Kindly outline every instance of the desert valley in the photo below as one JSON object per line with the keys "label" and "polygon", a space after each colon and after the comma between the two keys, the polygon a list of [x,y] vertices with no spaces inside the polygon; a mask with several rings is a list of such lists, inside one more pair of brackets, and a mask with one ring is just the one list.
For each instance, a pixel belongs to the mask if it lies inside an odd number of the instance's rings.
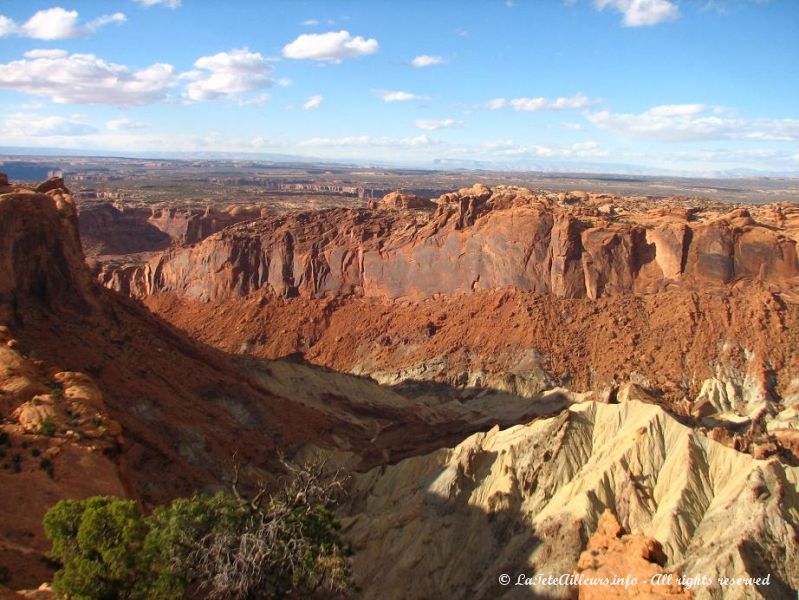
{"label": "desert valley", "polygon": [[[347,494],[336,510],[352,552],[352,577],[363,598],[476,597],[607,597],[592,587],[503,587],[496,578],[503,573],[674,573],[757,578],[770,574],[769,588],[724,589],[725,597],[787,597],[799,584],[799,436],[797,204],[734,205],[688,197],[625,197],[605,193],[537,191],[515,186],[474,185],[431,198],[395,191],[365,206],[228,212],[214,220],[179,209],[141,209],[76,201],[61,179],[54,178],[32,188],[2,181],[3,472],[1,558],[11,568],[10,587],[34,589],[51,574],[41,558],[50,547],[40,527],[44,513],[57,499],[113,494],[151,507],[195,490],[213,491],[230,483],[234,456],[246,466],[244,477],[268,479],[280,471],[279,453],[298,461],[320,456],[349,474]],[[721,597],[716,584],[692,589],[695,597]],[[689,589],[675,584],[651,593],[689,595]]]}
{"label": "desert valley", "polygon": [[799,598],[799,111],[799,2],[795,0],[515,0],[371,2],[360,0],[64,0],[8,0],[0,4],[0,600],[794,600]]}

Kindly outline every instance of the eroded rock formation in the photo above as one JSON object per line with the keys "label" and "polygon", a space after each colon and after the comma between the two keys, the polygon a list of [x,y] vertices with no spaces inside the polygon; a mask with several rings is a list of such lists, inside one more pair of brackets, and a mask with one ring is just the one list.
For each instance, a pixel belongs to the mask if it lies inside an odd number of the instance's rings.
{"label": "eroded rock formation", "polygon": [[335,209],[259,220],[226,229],[192,248],[175,249],[158,256],[130,276],[129,290],[140,297],[171,290],[194,300],[219,301],[266,289],[283,296],[317,297],[345,294],[386,299],[424,300],[439,294],[452,295],[508,287],[566,298],[596,298],[630,292],[649,293],[673,287],[702,290],[759,282],[782,289],[795,288],[799,272],[796,244],[799,233],[799,207],[788,204],[729,210],[725,207],[676,199],[659,201],[570,194],[534,194],[527,189],[477,186],[439,197],[437,210],[433,214]]}
{"label": "eroded rock formation", "polygon": [[674,600],[693,598],[693,594],[679,583],[679,573],[670,573],[662,567],[667,559],[658,540],[641,535],[626,534],[611,511],[606,509],[600,518],[596,530],[589,539],[586,549],[580,556],[577,566],[577,572],[586,578],[587,583],[579,586],[579,600],[602,600],[636,598],[670,598]]}
{"label": "eroded rock formation", "polygon": [[300,404],[290,405],[256,385],[227,358],[186,338],[133,302],[97,285],[83,261],[74,202],[61,180],[53,179],[33,189],[10,186],[0,187],[0,397],[3,462],[9,467],[0,471],[0,550],[3,562],[14,565],[14,585],[39,585],[43,568],[40,558],[46,547],[41,524],[45,510],[61,497],[83,497],[94,494],[130,496],[149,504],[225,483],[236,451],[255,473],[267,473],[275,465],[275,450],[324,439],[331,428],[328,418]]}
{"label": "eroded rock formation", "polygon": [[[659,407],[634,401],[615,405],[592,403],[576,404],[557,417],[472,436],[453,448],[376,469],[355,478],[345,529],[355,549],[355,576],[366,597],[399,598],[467,597],[472,598],[570,598],[576,590],[561,586],[503,586],[497,578],[504,573],[515,583],[519,574],[553,576],[574,573],[578,565],[603,572],[617,567],[639,571],[676,570],[685,575],[703,574],[713,582],[691,588],[695,598],[787,598],[799,585],[799,496],[799,468],[785,466],[775,459],[759,460],[710,440],[678,422]],[[601,541],[608,523],[601,527],[600,516],[608,508],[635,537]],[[718,577],[762,577],[771,572],[769,587],[735,586],[722,590]],[[599,529],[588,551],[607,544],[607,551],[595,554],[596,562],[579,560],[588,538]],[[651,566],[654,557],[665,565]],[[644,556],[630,554],[645,549]]]}
{"label": "eroded rock formation", "polygon": [[180,245],[193,244],[226,227],[239,222],[261,217],[261,208],[230,206],[222,210],[210,208],[203,210],[167,207],[163,208],[146,208],[130,207],[122,209],[112,204],[103,203],[81,207],[79,214],[79,225],[85,252],[89,258],[110,255],[125,255],[164,250],[173,244]]}
{"label": "eroded rock formation", "polygon": [[[0,178],[0,406],[14,448],[30,443],[53,460],[53,475],[25,458],[18,473],[0,472],[0,556],[27,574],[13,585],[35,587],[41,580],[41,513],[59,497],[113,492],[151,504],[197,490],[216,490],[229,479],[234,451],[250,476],[271,476],[278,448],[298,457],[320,453],[356,472],[343,509],[346,539],[356,548],[354,574],[363,597],[574,597],[575,588],[501,586],[497,575],[601,573],[619,568],[718,576],[772,575],[772,588],[728,591],[712,585],[692,590],[696,598],[782,597],[799,587],[799,475],[794,449],[799,447],[796,274],[797,207],[788,204],[735,209],[688,200],[625,199],[582,193],[547,194],[478,185],[438,198],[436,210],[353,211],[341,209],[258,219],[233,225],[188,248],[170,248],[143,266],[105,272],[108,286],[140,298],[160,316],[94,281],[84,263],[74,202],[60,179],[31,189],[9,186]],[[179,215],[161,214],[157,229],[184,236]],[[331,372],[295,359],[271,363],[259,359],[300,352],[307,360],[350,374]],[[629,535],[599,516],[610,510]],[[172,323],[214,347],[197,344]]]}

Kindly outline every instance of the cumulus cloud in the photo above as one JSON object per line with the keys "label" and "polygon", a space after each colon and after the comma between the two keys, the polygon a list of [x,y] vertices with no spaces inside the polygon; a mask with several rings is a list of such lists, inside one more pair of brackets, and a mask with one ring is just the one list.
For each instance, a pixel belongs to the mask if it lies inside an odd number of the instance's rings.
{"label": "cumulus cloud", "polygon": [[560,97],[553,99],[543,97],[506,99],[504,98],[496,98],[489,101],[484,106],[491,110],[495,110],[511,106],[517,111],[529,112],[544,111],[553,111],[583,108],[592,103],[592,100],[580,93],[570,97]]}
{"label": "cumulus cloud", "polygon": [[180,7],[182,3],[181,0],[136,0],[134,1],[144,7],[160,6],[167,7],[165,8],[175,9]]}
{"label": "cumulus cloud", "polygon": [[589,120],[597,126],[633,136],[671,142],[732,139],[747,140],[799,141],[799,119],[748,119],[731,115],[729,110],[719,107],[707,106],[700,104],[656,105],[640,114],[622,113],[615,113],[604,111],[588,114]]}
{"label": "cumulus cloud", "polygon": [[379,90],[371,90],[375,95],[386,102],[400,102],[416,100],[428,100],[431,98],[427,96],[422,96],[403,91]]}
{"label": "cumulus cloud", "polygon": [[111,131],[131,131],[144,129],[148,126],[141,122],[135,121],[125,118],[120,118],[118,119],[113,119],[106,122],[106,128]]}
{"label": "cumulus cloud", "polygon": [[415,121],[416,127],[423,130],[436,130],[448,128],[455,128],[463,125],[462,121],[452,120],[454,119],[434,120],[426,120],[420,119]]}
{"label": "cumulus cloud", "polygon": [[443,64],[447,61],[442,56],[434,55],[424,55],[419,55],[412,59],[411,64],[413,67],[420,68],[428,67],[430,66]]}
{"label": "cumulus cloud", "polygon": [[623,25],[628,27],[651,26],[663,22],[676,20],[680,16],[678,7],[672,0],[595,0],[594,5],[600,10],[611,8],[622,13],[623,17],[622,21]]}
{"label": "cumulus cloud", "polygon": [[2,135],[10,137],[23,137],[27,136],[38,137],[84,136],[98,132],[97,128],[83,122],[78,119],[59,116],[48,116],[26,113],[18,113],[9,116],[5,121],[2,128]]}
{"label": "cumulus cloud", "polygon": [[142,105],[165,100],[169,89],[178,83],[174,68],[169,64],[157,63],[140,70],[132,70],[125,66],[105,61],[92,54],[68,54],[65,50],[33,50],[25,53],[25,58],[0,65],[0,89],[11,89],[33,95],[46,97],[57,103],[105,104],[121,106]]}
{"label": "cumulus cloud", "polygon": [[358,56],[374,54],[378,51],[379,45],[376,39],[369,39],[359,36],[353,38],[348,31],[342,30],[337,32],[330,32],[318,34],[303,34],[285,46],[282,51],[284,57],[292,59],[306,59],[331,62],[340,62],[344,59]]}
{"label": "cumulus cloud", "polygon": [[321,105],[323,100],[323,96],[319,95],[313,95],[308,98],[303,105],[303,110],[311,110],[319,108]]}
{"label": "cumulus cloud", "polygon": [[246,47],[199,58],[193,63],[197,70],[184,74],[183,78],[191,81],[186,88],[186,96],[193,101],[209,100],[233,97],[270,86],[274,82],[269,78],[273,68],[260,53],[249,51]]}
{"label": "cumulus cloud", "polygon": [[101,16],[95,19],[84,23],[80,22],[79,14],[76,10],[68,11],[60,7],[56,7],[38,11],[24,23],[20,25],[7,17],[0,14],[0,37],[4,37],[12,34],[42,40],[56,40],[72,38],[89,34],[106,25],[116,23],[124,23],[127,19],[124,13],[119,12]]}

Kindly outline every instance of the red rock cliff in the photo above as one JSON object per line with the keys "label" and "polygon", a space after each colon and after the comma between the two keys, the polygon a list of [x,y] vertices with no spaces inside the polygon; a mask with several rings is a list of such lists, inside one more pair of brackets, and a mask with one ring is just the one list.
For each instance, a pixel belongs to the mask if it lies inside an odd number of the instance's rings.
{"label": "red rock cliff", "polygon": [[263,219],[230,227],[193,247],[171,250],[126,275],[125,285],[110,277],[113,287],[129,289],[133,295],[144,296],[170,290],[191,299],[219,301],[265,289],[284,296],[320,297],[340,294],[391,299],[404,298],[419,300],[442,294],[461,294],[479,290],[511,287],[568,298],[595,298],[627,292],[651,293],[671,287],[691,289],[723,287],[754,280],[786,290],[795,289],[799,270],[796,245],[799,234],[799,207],[788,203],[745,209],[678,199],[658,201],[583,194],[536,194],[520,188],[488,188],[479,185],[440,197],[435,213],[338,209]]}

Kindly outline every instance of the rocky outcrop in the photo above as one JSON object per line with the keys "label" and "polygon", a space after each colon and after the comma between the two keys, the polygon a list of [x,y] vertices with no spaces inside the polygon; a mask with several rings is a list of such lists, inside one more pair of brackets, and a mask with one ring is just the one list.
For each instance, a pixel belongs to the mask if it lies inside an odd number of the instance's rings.
{"label": "rocky outcrop", "polygon": [[76,309],[84,311],[96,305],[96,293],[89,272],[82,267],[83,259],[80,242],[75,204],[61,179],[52,179],[36,188],[46,191],[38,192],[31,189],[7,186],[0,188],[0,320],[15,320],[27,299],[33,299],[52,310]]}
{"label": "rocky outcrop", "polygon": [[261,208],[231,206],[221,211],[210,207],[204,210],[169,207],[157,208],[144,208],[136,207],[120,208],[108,203],[82,205],[79,215],[79,226],[86,254],[91,258],[108,255],[123,255],[164,250],[172,244],[183,245],[197,243],[214,233],[236,223],[262,216]]}
{"label": "rocky outcrop", "polygon": [[88,258],[104,255],[123,255],[144,252],[153,252],[168,248],[172,241],[170,235],[149,222],[151,210],[143,208],[129,208],[122,210],[109,203],[81,206],[79,217],[79,226],[85,252]]}
{"label": "rocky outcrop", "polygon": [[[652,573],[678,570],[684,576],[706,576],[711,582],[690,587],[695,598],[788,598],[799,585],[799,468],[785,466],[774,460],[758,460],[704,438],[656,406],[633,401],[615,405],[587,403],[573,405],[558,417],[474,435],[453,448],[410,459],[357,476],[346,508],[345,534],[354,548],[354,576],[366,597],[397,598],[467,597],[472,598],[569,598],[576,589],[543,583],[515,586],[520,577],[573,575],[578,566],[602,573],[616,566]],[[769,586],[745,585],[720,586],[719,577],[762,578],[771,573]],[[609,509],[633,536],[619,537],[600,516]],[[589,538],[600,530],[587,549],[594,560],[579,560]],[[510,575],[510,586],[498,579],[502,573]]]}
{"label": "rocky outcrop", "polygon": [[[142,297],[170,290],[194,300],[219,301],[263,290],[285,296],[317,297],[343,295],[415,300],[508,287],[569,298],[596,298],[626,293],[651,293],[672,287],[695,290],[714,289],[755,281],[794,293],[799,279],[797,248],[799,206],[781,205],[732,210],[677,200],[666,209],[661,201],[572,194],[536,194],[520,188],[489,188],[478,185],[439,197],[437,210],[431,214],[388,211],[330,210],[264,219],[228,228],[192,248],[173,249],[157,257],[132,274],[128,285],[107,277],[109,284]],[[391,204],[403,203],[401,194],[391,196]]]}
{"label": "rocky outcrop", "polygon": [[612,512],[606,509],[600,518],[596,530],[589,540],[587,547],[578,560],[577,571],[583,578],[579,584],[579,600],[603,600],[633,598],[670,598],[674,600],[693,598],[693,594],[679,583],[679,575],[664,570],[662,565],[667,559],[658,540],[640,535],[625,534]]}
{"label": "rocky outcrop", "polygon": [[262,210],[258,208],[235,206],[231,206],[224,210],[219,210],[209,207],[205,211],[171,208],[162,208],[153,210],[147,222],[168,235],[173,242],[182,245],[195,244],[212,234],[236,223],[262,217]]}
{"label": "rocky outcrop", "polygon": [[399,192],[391,192],[383,197],[380,201],[369,206],[375,208],[394,210],[423,209],[428,209],[432,210],[435,206],[431,201],[412,194],[407,194]]}
{"label": "rocky outcrop", "polygon": [[[97,409],[122,428],[120,442],[114,454],[116,468],[128,494],[148,503],[223,482],[229,473],[231,457],[236,450],[256,470],[269,469],[276,448],[293,446],[326,429],[327,418],[302,406],[287,404],[254,384],[224,355],[197,345],[131,301],[96,284],[83,260],[74,203],[62,180],[52,180],[34,189],[8,186],[0,189],[0,326],[8,351],[4,351],[0,403],[4,416],[13,416],[23,435],[33,435],[49,417],[57,427],[79,417],[70,403],[84,405],[89,425]],[[230,409],[230,399],[247,406],[248,421],[242,422],[240,411]],[[118,425],[102,424],[106,430],[116,430]],[[58,387],[58,398],[50,392]]]}

